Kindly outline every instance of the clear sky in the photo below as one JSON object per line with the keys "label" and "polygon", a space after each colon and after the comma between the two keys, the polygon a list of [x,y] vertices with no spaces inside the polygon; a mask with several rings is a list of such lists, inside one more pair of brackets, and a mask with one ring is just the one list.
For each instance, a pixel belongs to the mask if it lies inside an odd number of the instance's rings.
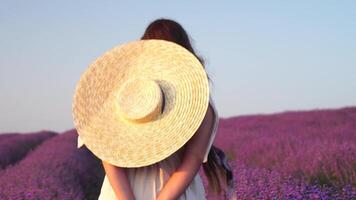
{"label": "clear sky", "polygon": [[71,106],[75,86],[80,76],[91,62],[107,50],[117,45],[139,39],[149,22],[160,17],[173,19],[181,23],[190,35],[197,53],[206,60],[206,69],[213,82],[212,94],[221,117],[266,113],[273,113],[291,110],[305,110],[321,108],[337,108],[356,105],[356,1],[213,1],[125,1],[36,1],[9,1],[1,1],[0,13],[0,132],[23,132],[47,129],[61,132],[73,128]]}

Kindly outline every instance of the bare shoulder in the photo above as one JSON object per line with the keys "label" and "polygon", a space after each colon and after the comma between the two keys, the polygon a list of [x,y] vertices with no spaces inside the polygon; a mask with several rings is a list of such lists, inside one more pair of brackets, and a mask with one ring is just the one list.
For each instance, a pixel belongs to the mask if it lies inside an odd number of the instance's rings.
{"label": "bare shoulder", "polygon": [[210,131],[212,127],[214,120],[215,117],[214,110],[210,101],[206,112],[202,122],[201,123],[195,135],[201,132],[205,135],[210,133],[212,131]]}
{"label": "bare shoulder", "polygon": [[212,127],[214,119],[215,116],[213,107],[212,106],[210,102],[207,110],[207,111],[203,120],[199,128],[198,127],[198,131],[203,132],[207,133],[206,134],[210,132],[210,130]]}
{"label": "bare shoulder", "polygon": [[210,137],[212,133],[213,124],[214,120],[214,111],[210,103],[207,110],[207,111],[203,120],[201,124],[198,129],[190,140],[187,142],[186,147],[186,152],[190,155],[194,155],[200,159],[203,160],[204,158],[205,152],[210,140]]}

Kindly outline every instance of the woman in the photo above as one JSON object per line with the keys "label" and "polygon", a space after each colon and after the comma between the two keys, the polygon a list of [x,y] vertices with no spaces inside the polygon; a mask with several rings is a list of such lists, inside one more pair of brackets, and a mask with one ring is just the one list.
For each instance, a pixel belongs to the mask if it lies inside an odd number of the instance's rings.
{"label": "woman", "polygon": [[[125,199],[155,199],[159,200],[174,199],[205,199],[205,191],[198,172],[202,164],[205,173],[208,177],[209,183],[215,193],[228,192],[233,192],[232,172],[227,162],[224,152],[212,145],[217,130],[218,120],[218,113],[212,100],[210,97],[210,105],[203,121],[199,128],[192,138],[180,149],[169,157],[157,163],[145,167],[135,168],[123,168],[112,165],[104,161],[102,162],[106,173],[100,195],[98,200]],[[172,20],[164,19],[159,19],[150,23],[141,39],[159,39],[174,42],[184,47],[197,57],[199,61],[203,64],[203,60],[196,55],[190,43],[188,35],[181,25]]]}

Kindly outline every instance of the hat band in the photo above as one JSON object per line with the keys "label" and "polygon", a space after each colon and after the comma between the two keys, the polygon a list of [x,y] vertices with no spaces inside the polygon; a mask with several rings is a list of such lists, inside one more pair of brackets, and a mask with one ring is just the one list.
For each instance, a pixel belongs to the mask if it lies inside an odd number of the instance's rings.
{"label": "hat band", "polygon": [[165,100],[164,91],[156,81],[146,78],[135,78],[127,81],[120,87],[118,95],[119,96],[118,101],[119,112],[122,117],[134,123],[143,123],[155,120],[163,111]]}

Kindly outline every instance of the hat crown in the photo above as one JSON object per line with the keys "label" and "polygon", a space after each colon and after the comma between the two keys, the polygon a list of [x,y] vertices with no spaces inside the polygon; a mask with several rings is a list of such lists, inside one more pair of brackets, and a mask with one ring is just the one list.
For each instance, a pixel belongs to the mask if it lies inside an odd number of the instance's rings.
{"label": "hat crown", "polygon": [[152,121],[158,117],[161,114],[163,106],[162,103],[164,103],[164,95],[163,91],[158,83],[154,80],[146,78],[135,78],[127,81],[120,87],[119,92],[118,104],[120,115],[126,119],[135,123],[142,123]]}

